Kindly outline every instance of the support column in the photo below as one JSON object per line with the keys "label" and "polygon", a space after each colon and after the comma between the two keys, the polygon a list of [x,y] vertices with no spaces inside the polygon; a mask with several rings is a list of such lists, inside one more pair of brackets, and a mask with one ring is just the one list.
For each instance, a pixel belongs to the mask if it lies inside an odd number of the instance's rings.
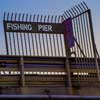
{"label": "support column", "polygon": [[21,94],[24,94],[25,82],[24,69],[24,60],[22,55],[20,58],[20,64],[21,70],[20,71],[21,79],[20,83],[21,81],[21,85],[20,90]]}
{"label": "support column", "polygon": [[67,78],[69,78],[65,80],[68,80],[68,91],[70,95],[73,94],[72,87],[71,76],[70,72],[69,59],[67,57],[65,60],[65,68],[67,72]]}

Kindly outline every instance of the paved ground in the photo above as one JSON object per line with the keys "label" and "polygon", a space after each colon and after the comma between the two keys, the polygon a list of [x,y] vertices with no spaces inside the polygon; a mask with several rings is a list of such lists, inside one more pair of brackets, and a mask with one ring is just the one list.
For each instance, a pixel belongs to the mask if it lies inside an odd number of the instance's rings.
{"label": "paved ground", "polygon": [[50,95],[52,96],[44,95],[0,95],[0,100],[5,100],[3,99],[9,100],[7,99],[12,100],[20,100],[18,99],[25,100],[100,100],[100,96],[77,96],[69,95],[71,96],[67,95]]}

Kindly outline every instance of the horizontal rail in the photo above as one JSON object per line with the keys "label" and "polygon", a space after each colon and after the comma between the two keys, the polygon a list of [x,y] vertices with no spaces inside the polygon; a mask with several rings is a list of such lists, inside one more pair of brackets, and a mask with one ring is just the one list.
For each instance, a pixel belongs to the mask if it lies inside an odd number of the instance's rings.
{"label": "horizontal rail", "polygon": [[[24,56],[23,58],[24,68],[24,72],[25,82],[26,86],[30,86],[41,85],[41,87],[44,83],[44,87],[46,85],[61,85],[65,86],[65,82],[67,82],[66,77],[68,77],[65,68],[65,63],[66,57],[32,57]],[[100,85],[97,81],[97,76],[95,67],[94,58],[77,58],[77,60],[73,57],[74,58],[69,58],[69,63],[71,70],[70,68],[71,74],[71,79],[73,86],[75,86],[79,83],[78,82],[83,86],[83,85],[88,86],[88,82],[93,82],[95,79],[96,84]],[[1,54],[0,59],[0,86],[4,86],[2,85],[9,86],[20,86],[20,56],[2,56]],[[80,62],[75,62],[78,61]],[[91,64],[90,62],[91,60]]]}

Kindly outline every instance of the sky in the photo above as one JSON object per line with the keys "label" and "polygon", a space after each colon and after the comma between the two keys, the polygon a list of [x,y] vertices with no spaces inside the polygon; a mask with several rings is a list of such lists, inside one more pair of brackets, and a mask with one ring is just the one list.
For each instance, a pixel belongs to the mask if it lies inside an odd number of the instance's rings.
{"label": "sky", "polygon": [[75,5],[79,4],[81,1],[85,1],[89,8],[91,9],[92,13],[93,26],[94,30],[94,34],[97,47],[98,51],[100,51],[100,0],[0,0],[0,54],[5,54],[5,43],[4,38],[3,21],[3,13],[6,12],[22,13],[35,14],[52,15],[59,15],[63,14],[64,11],[74,6]]}

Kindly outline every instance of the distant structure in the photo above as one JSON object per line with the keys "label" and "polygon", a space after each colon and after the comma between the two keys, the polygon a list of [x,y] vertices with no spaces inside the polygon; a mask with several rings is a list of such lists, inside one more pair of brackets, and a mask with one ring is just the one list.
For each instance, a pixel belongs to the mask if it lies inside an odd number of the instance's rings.
{"label": "distant structure", "polygon": [[3,23],[4,25],[4,31],[6,47],[6,55],[0,55],[0,93],[3,94],[8,95],[6,94],[15,95],[22,94],[29,95],[33,95],[33,97],[46,98],[63,98],[63,97],[67,98],[67,95],[91,95],[89,96],[96,95],[94,96],[100,95],[100,86],[99,67],[100,65],[99,60],[99,56],[96,47],[94,37],[93,27],[92,24],[91,11],[84,2],[83,2],[68,10],[64,11],[63,15],[57,16],[53,16],[33,15],[13,13],[4,13]]}

